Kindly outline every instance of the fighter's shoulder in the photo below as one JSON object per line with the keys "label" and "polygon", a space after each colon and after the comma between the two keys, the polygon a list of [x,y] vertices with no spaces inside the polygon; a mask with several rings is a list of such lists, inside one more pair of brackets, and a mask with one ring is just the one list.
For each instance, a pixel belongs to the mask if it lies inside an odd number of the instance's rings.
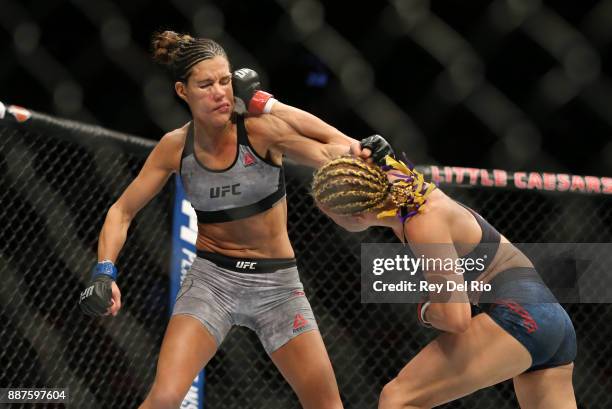
{"label": "fighter's shoulder", "polygon": [[154,163],[158,163],[160,166],[174,170],[178,169],[185,142],[188,129],[188,124],[184,125],[184,126],[168,132],[162,136],[153,151],[151,157]]}
{"label": "fighter's shoulder", "polygon": [[178,149],[182,150],[183,146],[184,146],[188,130],[189,122],[183,126],[168,132],[164,134],[158,143],[158,146],[165,149]]}
{"label": "fighter's shoulder", "polygon": [[448,235],[450,231],[450,227],[455,211],[452,201],[439,189],[435,189],[429,196],[421,211],[410,219],[405,225],[405,231],[407,236],[417,238],[421,241],[437,240]]}

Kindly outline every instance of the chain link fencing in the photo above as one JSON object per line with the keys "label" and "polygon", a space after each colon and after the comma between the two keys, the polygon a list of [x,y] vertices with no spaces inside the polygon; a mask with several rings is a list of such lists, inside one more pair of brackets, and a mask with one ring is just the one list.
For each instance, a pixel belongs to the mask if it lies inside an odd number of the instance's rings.
{"label": "chain link fencing", "polygon": [[[72,398],[69,408],[135,408],[144,399],[154,377],[157,358],[168,316],[169,282],[168,272],[171,238],[172,182],[137,216],[130,229],[128,241],[118,260],[123,304],[121,313],[115,318],[92,319],[81,314],[76,302],[96,259],[97,237],[107,209],[137,174],[152,143],[99,128],[33,113],[24,123],[15,122],[10,114],[0,122],[0,269],[0,341],[0,387],[69,387]],[[346,409],[374,408],[383,385],[395,376],[402,366],[437,333],[417,326],[414,305],[360,303],[360,242],[395,242],[386,230],[376,229],[360,234],[347,234],[314,208],[303,169],[288,167],[287,176],[290,235],[296,251],[302,280],[312,305],[337,376]],[[612,242],[612,201],[609,195],[546,192],[442,185],[443,191],[477,210],[513,242]],[[205,406],[209,408],[299,408],[296,397],[273,366],[254,334],[242,328],[234,328],[207,369]],[[580,409],[606,408],[612,406],[612,366],[609,361],[612,309],[610,304],[565,304],[575,325],[579,343],[574,382]],[[447,408],[517,408],[511,382],[503,383],[442,407]]]}
{"label": "chain link fencing", "polygon": [[107,210],[138,172],[143,163],[146,146],[130,145],[131,150],[118,141],[125,136],[76,123],[62,122],[36,114],[25,129],[4,119],[0,133],[0,221],[2,228],[0,235],[0,318],[3,323],[0,327],[0,384],[6,387],[69,387],[74,408],[134,408],[144,396],[155,375],[155,365],[168,315],[168,268],[170,255],[172,194],[170,185],[147,207],[130,228],[129,239],[118,261],[121,270],[122,314],[114,319],[91,319],[83,315],[77,305],[79,292],[87,283],[97,256],[97,239]]}

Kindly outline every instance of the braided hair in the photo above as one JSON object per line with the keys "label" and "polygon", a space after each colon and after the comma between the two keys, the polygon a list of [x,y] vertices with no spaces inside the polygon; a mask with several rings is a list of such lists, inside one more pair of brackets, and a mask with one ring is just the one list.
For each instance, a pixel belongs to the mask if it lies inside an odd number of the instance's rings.
{"label": "braided hair", "polygon": [[[347,155],[328,162],[315,173],[312,186],[312,191],[315,201],[328,208],[331,212],[344,215],[352,215],[370,211],[380,210],[392,204],[393,209],[381,211],[377,216],[381,218],[395,216],[399,217],[403,222],[421,211],[435,185],[424,181],[423,175],[409,166],[388,156],[386,159],[387,165],[382,167],[366,163],[362,159]],[[393,182],[388,182],[387,171],[397,170],[392,174],[398,178]]]}
{"label": "braided hair", "polygon": [[315,173],[312,186],[312,192],[316,201],[328,208],[334,213],[346,215],[356,214],[375,209],[380,209],[385,205],[389,191],[386,174],[378,167],[370,166],[363,161],[350,156],[343,156],[327,163]]}
{"label": "braided hair", "polygon": [[153,59],[161,64],[168,66],[171,70],[175,80],[185,82],[188,78],[192,67],[201,61],[219,56],[227,58],[225,51],[218,43],[210,39],[204,38],[195,38],[187,34],[178,34],[172,31],[164,31],[153,35],[152,44]]}

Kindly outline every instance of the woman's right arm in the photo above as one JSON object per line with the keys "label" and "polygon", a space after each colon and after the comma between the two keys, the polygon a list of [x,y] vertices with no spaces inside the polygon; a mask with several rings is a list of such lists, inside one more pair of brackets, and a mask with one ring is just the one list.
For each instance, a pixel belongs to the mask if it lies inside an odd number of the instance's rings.
{"label": "woman's right arm", "polygon": [[114,263],[126,240],[127,232],[133,218],[163,187],[172,173],[178,170],[180,162],[180,158],[184,141],[184,135],[178,130],[165,135],[155,147],[148,157],[140,172],[109,210],[100,234],[98,246],[98,261],[109,260]]}
{"label": "woman's right arm", "polygon": [[98,262],[91,279],[84,291],[80,293],[79,304],[82,311],[90,316],[116,315],[121,307],[121,293],[115,281],[116,277],[116,270],[114,264],[126,240],[128,228],[133,218],[163,187],[171,174],[179,168],[181,152],[184,141],[184,130],[178,130],[167,134],[163,137],[150,154],[138,175],[109,210],[100,234],[98,246]]}

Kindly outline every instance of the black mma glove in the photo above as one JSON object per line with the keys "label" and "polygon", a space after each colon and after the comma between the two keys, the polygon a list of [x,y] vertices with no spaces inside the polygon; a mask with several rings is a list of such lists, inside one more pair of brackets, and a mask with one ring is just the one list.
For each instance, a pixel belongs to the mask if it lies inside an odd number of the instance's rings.
{"label": "black mma glove", "polygon": [[235,71],[232,76],[232,83],[236,105],[236,112],[243,112],[248,111],[250,114],[257,115],[264,113],[269,113],[273,105],[277,100],[273,98],[272,94],[260,90],[261,84],[257,72],[248,68],[242,68]]}
{"label": "black mma glove", "polygon": [[380,166],[386,164],[384,158],[388,155],[395,156],[394,152],[391,146],[382,136],[378,135],[373,135],[368,137],[361,140],[360,143],[362,149],[367,148],[372,152],[371,157],[373,159],[374,163]]}
{"label": "black mma glove", "polygon": [[79,306],[84,313],[91,316],[103,316],[111,305],[112,295],[112,284],[117,276],[117,269],[111,261],[106,260],[98,263],[94,268],[92,277],[85,290],[82,291],[79,298]]}

